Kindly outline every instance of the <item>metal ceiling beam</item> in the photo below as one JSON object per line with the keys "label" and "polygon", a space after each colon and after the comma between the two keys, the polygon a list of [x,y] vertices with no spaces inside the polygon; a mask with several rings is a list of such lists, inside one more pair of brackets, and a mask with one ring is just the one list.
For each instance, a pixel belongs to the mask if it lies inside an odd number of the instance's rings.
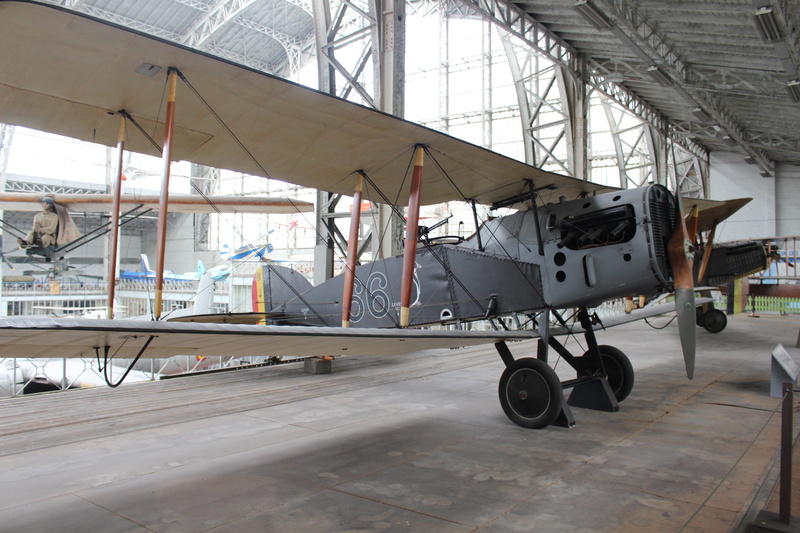
{"label": "metal ceiling beam", "polygon": [[691,105],[696,105],[715,122],[721,126],[728,134],[759,166],[763,175],[772,176],[774,172],[774,161],[762,150],[752,147],[749,143],[750,134],[743,128],[719,98],[693,88],[690,82],[693,76],[670,42],[657,31],[646,19],[631,0],[593,0],[594,4],[613,24],[610,31],[638,57],[643,61],[650,64],[649,70],[658,83],[670,87]]}
{"label": "metal ceiling beam", "polygon": [[[593,88],[603,93],[659,130],[666,129],[666,120],[662,114],[621,84],[623,78],[612,70],[608,70],[604,64],[589,58],[585,59],[590,74],[588,78],[582,75],[582,70],[575,67],[580,59],[575,49],[519,7],[504,0],[460,0],[479,15],[490,20],[524,42],[539,54],[561,65],[570,76],[577,80],[582,80]],[[683,135],[678,135],[675,140],[696,155],[704,158],[707,154],[707,150]]]}
{"label": "metal ceiling beam", "polygon": [[[305,41],[301,41],[297,37],[264,25],[256,23],[249,19],[241,17],[237,17],[234,22],[238,25],[251,29],[275,40],[283,47],[289,59],[289,70],[292,74],[297,72],[304,63],[302,59],[304,55],[308,57],[313,57],[315,43],[313,33],[309,35]],[[274,67],[272,72],[277,74]]]}
{"label": "metal ceiling beam", "polygon": [[798,13],[794,12],[793,2],[789,2],[773,0],[754,0],[753,4],[757,8],[754,12],[754,22],[757,29],[765,41],[774,47],[777,58],[781,63],[788,78],[786,81],[797,80],[800,76],[800,45],[797,40],[797,33],[792,21],[797,19]]}
{"label": "metal ceiling beam", "polygon": [[257,0],[220,0],[215,4],[208,6],[201,16],[193,23],[190,29],[184,32],[179,42],[193,48],[199,48],[209,41],[219,29],[239,15],[244,10]]}
{"label": "metal ceiling beam", "polygon": [[[248,66],[274,74],[287,75],[294,73],[302,66],[304,55],[310,57],[313,53],[313,38],[304,43],[297,37],[253,21],[245,17],[238,16],[256,0],[224,0],[212,5],[194,0],[173,0],[181,4],[190,6],[204,13],[193,25],[192,29],[186,32],[179,38],[179,42],[195,48],[201,48]],[[265,63],[250,57],[228,51],[224,47],[208,45],[215,33],[230,22],[258,32],[274,40],[282,46],[288,59],[288,73],[286,65]],[[309,3],[302,0],[289,0],[288,3],[299,7],[310,14],[311,8]]]}

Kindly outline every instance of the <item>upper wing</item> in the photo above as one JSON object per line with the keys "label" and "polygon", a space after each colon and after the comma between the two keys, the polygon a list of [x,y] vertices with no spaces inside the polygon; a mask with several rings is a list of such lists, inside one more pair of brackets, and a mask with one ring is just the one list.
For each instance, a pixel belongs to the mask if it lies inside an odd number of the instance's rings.
{"label": "upper wing", "polygon": [[[179,84],[172,155],[177,159],[278,179],[326,191],[353,194],[354,172],[362,170],[388,198],[400,205],[407,203],[410,180],[403,180],[416,144],[425,144],[438,163],[427,166],[422,192],[424,204],[469,198],[485,204],[505,199],[527,190],[522,180],[532,178],[544,201],[610,189],[590,182],[553,174],[412,123],[190,49],[53,6],[0,0],[0,122],[16,124],[111,146],[117,145],[118,119],[114,114],[125,109],[147,132],[162,132],[159,118],[167,68],[176,67],[254,156],[252,160],[184,83]],[[130,126],[126,149],[157,155],[158,149]]]}
{"label": "upper wing", "polygon": [[[169,196],[169,212],[200,213],[292,213],[313,211],[314,203],[286,198],[234,196],[215,196],[183,195],[174,194]],[[55,202],[66,207],[71,211],[108,213],[112,210],[113,198],[112,194],[58,194],[52,196]],[[41,211],[42,194],[26,193],[0,192],[0,209],[12,211]],[[123,211],[139,206],[157,209],[160,201],[159,195],[136,195],[126,194],[121,196],[121,204]]]}
{"label": "upper wing", "polygon": [[726,219],[750,202],[753,198],[742,198],[722,201],[718,201],[692,198],[682,198],[684,209],[687,214],[693,206],[698,206],[698,223],[697,228],[698,232],[710,231],[713,226]]}
{"label": "upper wing", "polygon": [[533,338],[538,335],[534,331],[487,332],[442,330],[331,328],[295,326],[274,326],[167,322],[132,320],[49,319],[50,318],[13,318],[0,320],[0,357],[54,358],[88,357],[103,356],[108,346],[108,357],[131,358],[137,355],[148,340],[152,339],[142,355],[146,358],[160,358],[181,355],[213,356],[217,355],[243,357],[248,356],[367,355],[394,355],[436,348],[453,348],[505,341]]}

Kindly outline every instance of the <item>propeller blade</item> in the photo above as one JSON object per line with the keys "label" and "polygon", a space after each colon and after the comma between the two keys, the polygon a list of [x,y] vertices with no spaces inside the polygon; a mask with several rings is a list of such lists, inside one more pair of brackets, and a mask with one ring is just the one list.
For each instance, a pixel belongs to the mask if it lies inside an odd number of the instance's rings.
{"label": "propeller blade", "polygon": [[678,212],[676,228],[668,244],[668,252],[673,274],[676,310],[683,354],[688,378],[693,379],[695,361],[696,339],[696,315],[694,297],[693,265],[694,251],[690,237],[687,230],[684,215]]}
{"label": "propeller blade", "polygon": [[688,379],[693,379],[695,363],[696,343],[696,319],[694,289],[675,289],[675,301],[679,332],[686,370]]}

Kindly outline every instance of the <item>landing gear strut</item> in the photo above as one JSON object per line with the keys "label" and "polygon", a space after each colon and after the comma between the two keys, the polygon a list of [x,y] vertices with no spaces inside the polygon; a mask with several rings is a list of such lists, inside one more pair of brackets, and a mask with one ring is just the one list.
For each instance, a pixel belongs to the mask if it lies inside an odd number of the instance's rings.
{"label": "landing gear strut", "polygon": [[[555,337],[539,340],[538,358],[523,358],[515,360],[504,342],[498,342],[495,346],[506,366],[499,383],[499,399],[504,412],[511,421],[525,428],[539,429],[555,423],[567,427],[576,425],[569,406],[614,412],[619,409],[618,403],[624,400],[631,392],[634,382],[633,367],[625,354],[615,347],[597,344],[594,334],[592,321],[586,309],[582,307],[577,314],[589,349],[580,357],[573,356]],[[555,372],[547,363],[547,347],[553,348],[577,373],[576,379],[561,382]],[[563,389],[573,389],[568,401],[564,400]]]}

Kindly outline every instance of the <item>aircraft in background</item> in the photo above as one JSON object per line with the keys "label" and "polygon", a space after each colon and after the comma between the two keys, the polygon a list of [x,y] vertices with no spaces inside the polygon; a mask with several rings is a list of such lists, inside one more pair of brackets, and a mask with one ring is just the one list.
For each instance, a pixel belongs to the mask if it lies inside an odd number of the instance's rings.
{"label": "aircraft in background", "polygon": [[[314,288],[296,272],[271,265],[261,269],[253,288],[257,305],[273,325],[201,324],[155,321],[1,320],[0,357],[24,351],[58,357],[169,357],[176,354],[257,356],[398,354],[427,349],[493,343],[506,366],[499,383],[500,403],[508,418],[521,426],[533,428],[574,423],[569,405],[615,411],[632,390],[634,375],[629,359],[617,348],[598,345],[593,331],[598,322],[589,309],[611,298],[673,291],[687,375],[693,377],[695,361],[694,247],[680,201],[661,185],[621,190],[547,172],[430,129],[169,42],[53,6],[0,0],[0,120],[114,146],[117,142],[118,114],[156,131],[166,74],[170,97],[165,128],[173,158],[274,178],[319,189],[390,204],[408,207],[404,255],[356,266],[358,210],[354,208],[345,274]],[[419,206],[466,200],[478,219],[477,204],[519,211],[486,221],[464,242],[436,244],[419,227]],[[442,330],[418,328],[520,316],[527,317],[528,329],[488,331]],[[552,349],[576,370],[576,378],[562,383],[547,362]],[[537,356],[514,359],[507,341],[539,338]],[[556,336],[582,333],[588,350],[573,355]],[[152,140],[130,136],[126,148],[155,155]],[[91,64],[79,59],[86,39],[97,44]],[[576,308],[577,326],[569,324],[563,308]],[[80,84],[64,83],[64,65]],[[176,88],[179,79],[200,99]],[[567,403],[562,391],[573,389]]]}
{"label": "aircraft in background", "polygon": [[[69,212],[80,212],[100,215],[110,213],[113,205],[113,194],[47,194],[54,200],[56,211],[59,216],[59,228],[56,246],[45,249],[38,247],[25,247],[26,254],[41,257],[48,262],[63,258],[71,251],[108,233],[112,227],[108,220],[92,231],[82,236]],[[288,198],[245,196],[171,195],[169,202],[169,212],[196,213],[292,213],[313,211],[313,203]],[[119,225],[124,225],[141,217],[156,215],[158,210],[159,196],[150,194],[123,194],[120,199],[121,213]],[[40,211],[43,195],[30,193],[0,192],[0,211]],[[24,238],[29,230],[15,227],[0,217],[0,227],[15,238]]]}
{"label": "aircraft in background", "polygon": [[[196,272],[187,272],[183,274],[176,274],[170,270],[164,271],[164,280],[173,282],[178,281],[195,281],[201,279],[204,273],[209,273],[214,281],[218,281],[227,277],[231,271],[229,265],[218,265],[207,270],[201,260],[198,260]],[[141,254],[141,271],[136,271],[126,270],[121,273],[119,279],[140,280],[154,280],[156,275],[155,271],[150,268],[149,260],[147,254]]]}
{"label": "aircraft in background", "polygon": [[[233,250],[225,244],[220,252],[221,257],[227,260],[235,261],[240,260],[255,259],[253,258],[265,259],[265,256],[272,252],[273,248],[271,244],[259,245],[247,245],[239,247]],[[269,232],[272,233],[274,229]]]}

